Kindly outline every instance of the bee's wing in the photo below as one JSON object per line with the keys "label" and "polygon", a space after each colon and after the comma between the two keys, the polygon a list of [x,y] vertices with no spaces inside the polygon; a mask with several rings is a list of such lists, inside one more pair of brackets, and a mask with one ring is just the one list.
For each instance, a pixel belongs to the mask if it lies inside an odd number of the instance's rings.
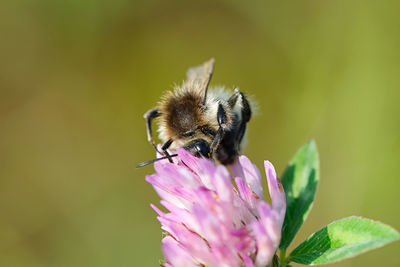
{"label": "bee's wing", "polygon": [[214,66],[214,62],[215,62],[214,58],[211,58],[210,60],[202,64],[202,65],[190,68],[187,72],[187,79],[186,83],[189,84],[198,84],[199,86],[199,90],[202,95],[203,103],[204,104],[206,100],[208,86],[210,82],[213,72]]}

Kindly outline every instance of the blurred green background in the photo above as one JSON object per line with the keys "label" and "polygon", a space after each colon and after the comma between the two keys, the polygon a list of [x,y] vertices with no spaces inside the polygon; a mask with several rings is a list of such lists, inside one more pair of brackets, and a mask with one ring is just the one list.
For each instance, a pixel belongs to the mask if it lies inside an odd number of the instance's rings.
{"label": "blurred green background", "polygon": [[[307,236],[333,220],[352,215],[359,215],[379,220],[400,229],[400,220],[398,203],[400,138],[400,74],[399,1],[223,1],[171,1],[153,0],[140,2],[126,0],[102,1],[38,1],[5,1],[0,9],[0,149],[0,266],[157,266],[162,258],[160,250],[161,229],[148,203],[158,203],[159,198],[144,180],[145,175],[153,172],[151,167],[135,169],[135,164],[154,157],[153,149],[146,141],[143,113],[156,104],[161,94],[183,80],[188,67],[199,64],[212,57],[216,57],[216,67],[212,83],[239,87],[257,100],[261,111],[249,124],[249,143],[245,152],[260,168],[264,159],[272,160],[279,174],[300,145],[314,137],[319,148],[321,163],[321,180],[312,212],[293,245],[297,244]],[[397,243],[335,265],[340,266],[400,266],[399,250]]]}

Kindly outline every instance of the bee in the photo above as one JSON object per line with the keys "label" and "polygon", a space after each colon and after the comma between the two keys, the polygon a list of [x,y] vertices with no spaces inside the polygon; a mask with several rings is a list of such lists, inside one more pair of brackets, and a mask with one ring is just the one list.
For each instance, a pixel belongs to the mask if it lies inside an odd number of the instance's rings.
{"label": "bee", "polygon": [[[138,168],[162,159],[167,159],[172,162],[171,158],[178,155],[169,153],[166,149],[174,151],[178,148],[183,148],[198,157],[214,158],[224,165],[228,165],[234,162],[239,153],[244,134],[252,113],[248,99],[239,89],[235,89],[233,93],[222,87],[209,87],[214,68],[214,58],[202,64],[202,65],[190,68],[187,72],[187,78],[181,86],[176,86],[173,92],[166,92],[158,106],[145,113],[147,139],[157,152],[161,153],[163,157],[139,164]],[[154,142],[152,134],[152,119],[159,119],[158,137],[163,141],[160,152]]]}

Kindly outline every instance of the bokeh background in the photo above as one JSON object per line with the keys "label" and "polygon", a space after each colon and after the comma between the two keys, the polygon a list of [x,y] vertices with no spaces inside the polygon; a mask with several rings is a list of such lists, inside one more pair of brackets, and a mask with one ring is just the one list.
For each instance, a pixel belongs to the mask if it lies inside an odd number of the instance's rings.
{"label": "bokeh background", "polygon": [[[158,197],[143,177],[153,171],[151,167],[135,169],[136,163],[154,158],[152,147],[146,141],[143,113],[154,106],[162,93],[183,80],[188,67],[199,64],[212,57],[216,57],[216,68],[212,83],[239,87],[257,100],[260,109],[249,125],[249,143],[245,152],[260,168],[264,159],[272,161],[280,174],[299,146],[314,137],[320,151],[321,179],[313,210],[292,246],[296,245],[310,234],[333,220],[352,215],[359,215],[379,220],[400,229],[399,203],[400,105],[400,36],[399,1],[344,1],[253,1],[115,0],[83,1],[18,0],[1,3],[0,15],[0,266],[157,266],[162,258],[160,250],[161,230],[149,203],[158,203]],[[400,266],[400,245],[397,243],[335,265],[340,266]]]}

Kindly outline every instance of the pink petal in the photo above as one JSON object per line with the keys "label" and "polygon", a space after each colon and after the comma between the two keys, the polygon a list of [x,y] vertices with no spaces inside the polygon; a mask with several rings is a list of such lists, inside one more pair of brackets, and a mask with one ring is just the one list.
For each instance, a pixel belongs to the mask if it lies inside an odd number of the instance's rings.
{"label": "pink petal", "polygon": [[213,254],[214,254],[218,261],[218,266],[225,267],[240,267],[240,260],[236,252],[230,248],[229,247],[222,244],[211,244],[213,250]]}
{"label": "pink petal", "polygon": [[162,200],[161,204],[171,212],[169,213],[164,215],[164,217],[174,221],[179,222],[189,227],[193,230],[197,232],[197,230],[198,232],[200,227],[198,222],[191,211],[188,210],[177,206],[170,203],[166,201]]}
{"label": "pink petal", "polygon": [[274,244],[276,247],[280,241],[281,233],[281,226],[277,223],[275,219],[276,217],[275,211],[271,209],[269,205],[265,202],[260,202],[257,207],[259,215],[259,221],[264,227],[266,232],[271,240]]}
{"label": "pink petal", "polygon": [[159,209],[153,204],[151,202],[150,206],[154,209],[152,210],[155,210],[158,215],[161,216],[165,215],[166,214]]}
{"label": "pink petal", "polygon": [[285,193],[281,184],[277,177],[275,170],[272,164],[268,161],[264,161],[265,170],[267,178],[269,192],[271,198],[272,208],[275,212],[277,214],[276,219],[277,222],[279,227],[282,227],[283,221],[285,216],[286,208],[286,204]]}
{"label": "pink petal", "polygon": [[180,185],[184,187],[191,188],[195,188],[201,185],[201,183],[196,175],[189,171],[186,167],[177,165],[178,164],[159,164],[159,162],[154,163],[154,167],[156,171],[158,176],[163,177],[164,180],[167,180],[172,183]]}
{"label": "pink petal", "polygon": [[252,228],[256,239],[257,247],[258,248],[256,257],[255,262],[255,266],[260,267],[264,267],[270,263],[275,252],[274,245],[271,241],[266,231],[264,225],[260,222],[255,220],[252,224]]}
{"label": "pink petal", "polygon": [[148,175],[150,176],[146,176],[146,181],[150,183],[156,188],[158,188],[163,190],[168,193],[184,199],[190,201],[193,199],[193,194],[190,190],[190,188],[184,187],[171,181],[171,179],[166,179],[157,175]]}
{"label": "pink petal", "polygon": [[199,234],[204,237],[210,242],[218,242],[222,238],[221,234],[222,230],[224,230],[217,218],[215,214],[214,214],[208,209],[204,207],[198,203],[193,204],[193,213],[200,225],[200,229]]}
{"label": "pink petal", "polygon": [[149,183],[153,185],[153,187],[158,194],[161,198],[176,205],[180,207],[183,207],[188,205],[188,202],[178,197],[171,192],[168,192],[160,188],[156,185],[158,179],[162,179],[156,174],[152,175],[148,175],[145,180]]}
{"label": "pink petal", "polygon": [[245,265],[245,267],[254,267],[254,265],[252,259],[247,255],[242,255],[243,261]]}
{"label": "pink petal", "polygon": [[217,266],[215,258],[210,249],[207,242],[201,236],[189,229],[185,227],[184,229],[175,229],[172,225],[172,229],[176,235],[174,236],[182,246],[190,253],[191,257],[195,259],[197,262],[209,265]]}
{"label": "pink petal", "polygon": [[162,199],[171,203],[177,206],[182,208],[186,208],[191,207],[191,202],[184,199],[180,197],[178,197],[174,194],[164,191],[164,190],[157,187],[153,186],[155,190],[161,198]]}
{"label": "pink petal", "polygon": [[249,206],[253,211],[256,207],[256,200],[253,194],[253,191],[251,190],[250,189],[243,179],[242,179],[238,177],[234,179],[237,186],[240,196]]}
{"label": "pink petal", "polygon": [[168,237],[163,238],[162,245],[166,260],[165,266],[244,266],[249,267],[269,265],[279,244],[281,227],[285,212],[285,196],[273,167],[269,162],[265,162],[265,166],[272,205],[272,209],[262,198],[263,192],[259,170],[247,157],[241,155],[231,167],[231,171],[239,177],[235,178],[236,186],[232,183],[232,178],[225,166],[221,165],[217,166],[210,160],[202,158],[196,158],[184,149],[178,149],[178,157],[174,157],[174,165],[165,160],[154,163],[156,174],[146,177],[146,181],[150,182],[162,199],[161,203],[169,212],[164,212],[151,203],[152,208],[159,214],[157,218],[161,223],[161,228],[168,233]]}
{"label": "pink petal", "polygon": [[212,181],[213,187],[216,191],[218,195],[219,198],[223,201],[225,201],[232,202],[233,194],[234,193],[230,175],[226,168],[221,165],[217,167],[217,168]]}
{"label": "pink petal", "polygon": [[193,260],[193,259],[187,251],[181,247],[181,245],[176,242],[172,237],[168,236],[162,239],[162,246],[163,252],[168,263],[175,267],[189,267],[193,266],[194,267],[198,266]]}
{"label": "pink petal", "polygon": [[261,182],[261,176],[260,172],[257,167],[253,164],[251,162],[246,156],[241,155],[238,158],[230,167],[231,170],[233,175],[244,179],[254,193],[261,199],[263,198],[263,190]]}
{"label": "pink petal", "polygon": [[210,160],[202,158],[198,158],[194,156],[184,149],[178,149],[178,153],[181,160],[184,164],[187,167],[194,173],[198,176],[201,181],[203,185],[210,189],[214,189],[212,185],[213,176],[215,172],[216,168],[215,163]]}
{"label": "pink petal", "polygon": [[269,206],[266,202],[259,202],[258,209],[260,218],[252,223],[251,227],[255,236],[258,250],[256,258],[255,266],[265,266],[270,263],[274,254],[279,245],[280,239],[280,234],[281,228],[277,226],[274,217],[273,212]]}

